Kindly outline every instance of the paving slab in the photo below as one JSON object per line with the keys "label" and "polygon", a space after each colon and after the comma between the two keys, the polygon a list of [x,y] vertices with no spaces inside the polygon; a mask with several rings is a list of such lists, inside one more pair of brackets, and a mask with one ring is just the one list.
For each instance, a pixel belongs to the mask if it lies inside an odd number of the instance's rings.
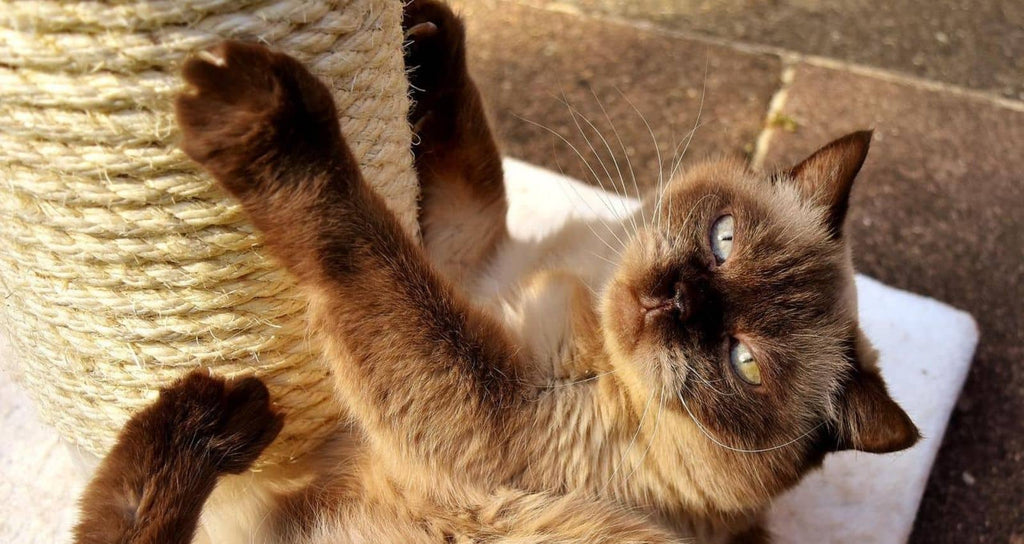
{"label": "paving slab", "polygon": [[981,339],[975,362],[947,433],[922,504],[912,541],[921,543],[1024,542],[1024,309],[1024,152],[1024,109],[1014,110],[986,101],[809,65],[797,65],[781,113],[795,131],[775,130],[769,140],[766,163],[790,164],[830,139],[859,128],[872,127],[876,130],[872,148],[853,195],[848,226],[858,269],[891,285],[934,297],[971,312],[980,323]]}
{"label": "paving slab", "polygon": [[[624,157],[628,156],[641,189],[657,185],[659,166],[657,144],[667,173],[674,157],[685,149],[685,142],[700,113],[700,127],[687,150],[684,162],[714,154],[745,156],[752,152],[769,101],[780,84],[781,68],[779,59],[770,55],[750,54],[686,39],[669,37],[658,31],[641,31],[632,26],[598,21],[523,6],[512,2],[481,0],[457,4],[467,23],[470,68],[490,109],[496,131],[507,154],[587,181],[595,178],[567,145],[538,124],[562,135],[583,155],[607,186],[609,174],[619,184],[615,161],[632,192],[632,180]],[[574,120],[565,101],[582,114]],[[588,122],[593,123],[608,142],[607,147]],[[593,145],[593,151],[581,135],[581,128]],[[604,117],[603,106],[611,123]]]}
{"label": "paving slab", "polygon": [[568,7],[585,13],[606,14],[650,22],[666,28],[775,47],[893,70],[921,77],[1000,94],[1008,98],[1024,99],[1024,2],[1016,0],[774,0],[768,3],[748,0],[524,0],[532,4],[564,9]]}

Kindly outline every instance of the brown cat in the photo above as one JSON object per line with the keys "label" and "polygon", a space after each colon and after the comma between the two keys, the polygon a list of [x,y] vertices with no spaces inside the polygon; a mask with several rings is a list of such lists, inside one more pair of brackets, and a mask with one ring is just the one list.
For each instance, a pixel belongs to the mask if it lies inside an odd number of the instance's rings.
{"label": "brown cat", "polygon": [[[366,183],[345,142],[329,92],[293,58],[233,41],[185,64],[184,76],[191,86],[176,102],[184,150],[241,202],[273,253],[298,279],[310,298],[312,320],[332,369],[339,396],[352,417],[333,441],[295,467],[253,480],[225,481],[203,516],[208,539],[231,542],[223,524],[236,523],[239,541],[278,542],[602,542],[666,542],[694,536],[699,542],[766,542],[760,518],[773,497],[796,483],[829,452],[846,449],[883,453],[908,448],[919,438],[916,427],[887,393],[872,349],[858,327],[851,260],[842,230],[852,183],[866,156],[871,133],[855,133],[830,143],[790,170],[768,175],[728,161],[705,164],[680,175],[633,216],[616,224],[573,222],[538,244],[508,239],[500,158],[466,65],[462,24],[442,3],[421,0],[405,8],[414,106],[410,116],[421,142],[413,148],[422,189],[422,246],[409,238]],[[195,455],[150,454],[135,428],[166,429],[172,411],[152,409],[134,418],[86,495],[79,541],[163,542],[191,533],[201,503],[217,475]],[[167,429],[177,443],[219,444],[212,427]],[[266,407],[245,412],[270,433],[277,421]],[[197,490],[178,490],[184,473],[206,478]],[[88,541],[94,527],[108,528],[118,538]],[[192,376],[164,395],[190,396]],[[251,460],[265,442],[248,440],[245,459]],[[153,505],[187,501],[147,517]],[[231,409],[207,405],[220,422]]]}

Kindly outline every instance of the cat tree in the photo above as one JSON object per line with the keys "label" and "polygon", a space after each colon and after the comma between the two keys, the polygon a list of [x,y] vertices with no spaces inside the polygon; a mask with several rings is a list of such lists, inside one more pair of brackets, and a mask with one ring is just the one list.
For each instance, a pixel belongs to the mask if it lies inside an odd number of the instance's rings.
{"label": "cat tree", "polygon": [[180,89],[179,64],[188,55],[229,37],[258,41],[298,57],[333,88],[345,132],[368,177],[415,235],[417,187],[411,165],[407,88],[402,59],[401,2],[384,0],[157,0],[110,3],[36,0],[0,4],[0,241],[0,330],[15,348],[10,367],[37,402],[42,415],[72,444],[103,455],[130,414],[154,399],[158,388],[193,368],[206,367],[224,376],[251,372],[265,379],[289,422],[267,457],[276,462],[297,456],[329,432],[338,415],[326,369],[309,347],[304,300],[289,277],[260,250],[260,240],[237,206],[177,150],[171,100]]}

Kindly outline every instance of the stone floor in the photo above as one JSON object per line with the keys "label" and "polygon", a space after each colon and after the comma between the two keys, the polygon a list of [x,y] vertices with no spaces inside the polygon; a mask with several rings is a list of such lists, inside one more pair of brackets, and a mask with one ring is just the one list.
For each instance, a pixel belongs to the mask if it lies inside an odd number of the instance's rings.
{"label": "stone floor", "polygon": [[[1021,2],[989,0],[971,2],[779,0],[757,11],[748,0],[588,0],[552,1],[471,0],[459,3],[468,23],[470,60],[507,154],[587,179],[607,181],[632,168],[640,191],[655,187],[685,149],[684,165],[710,155],[734,155],[766,166],[791,164],[830,139],[859,128],[875,128],[873,148],[853,195],[850,228],[859,270],[892,285],[940,299],[973,313],[980,325],[983,339],[926,491],[912,539],[913,543],[1024,542],[1024,266],[1024,22]],[[625,190],[634,191],[632,176],[625,174]],[[592,164],[584,167],[574,149]]]}

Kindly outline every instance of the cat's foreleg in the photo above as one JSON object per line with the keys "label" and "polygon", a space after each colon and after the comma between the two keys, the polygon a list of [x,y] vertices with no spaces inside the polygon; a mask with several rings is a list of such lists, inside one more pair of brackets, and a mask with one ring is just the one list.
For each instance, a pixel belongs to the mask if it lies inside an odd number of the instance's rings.
{"label": "cat's foreleg", "polygon": [[244,472],[280,431],[283,419],[270,410],[267,388],[254,377],[231,383],[197,371],[163,390],[155,403],[136,414],[123,428],[114,447],[104,459],[80,500],[80,519],[73,533],[77,544],[184,544],[191,542],[203,505],[221,474]]}
{"label": "cat's foreleg", "polygon": [[425,249],[433,264],[452,281],[461,282],[488,263],[495,250],[508,236],[505,220],[507,213],[501,158],[487,119],[479,92],[467,69],[464,25],[448,6],[437,0],[413,0],[404,7],[403,25],[408,42],[405,53],[412,104],[408,117],[414,132],[413,149],[417,174],[421,187],[420,225]]}
{"label": "cat's foreleg", "polygon": [[[258,46],[231,42],[185,64],[184,75],[192,87],[177,100],[177,111],[185,152],[212,173],[244,206],[251,220],[263,232],[267,248],[298,278],[310,297],[314,322],[324,340],[341,393],[378,445],[392,452],[470,476],[515,474],[527,460],[514,452],[537,405],[528,398],[519,352],[500,324],[474,308],[430,266],[421,248],[402,232],[397,221],[362,178],[359,168],[341,135],[333,102],[326,88],[293,59]],[[503,458],[492,453],[503,449],[509,454]]]}

